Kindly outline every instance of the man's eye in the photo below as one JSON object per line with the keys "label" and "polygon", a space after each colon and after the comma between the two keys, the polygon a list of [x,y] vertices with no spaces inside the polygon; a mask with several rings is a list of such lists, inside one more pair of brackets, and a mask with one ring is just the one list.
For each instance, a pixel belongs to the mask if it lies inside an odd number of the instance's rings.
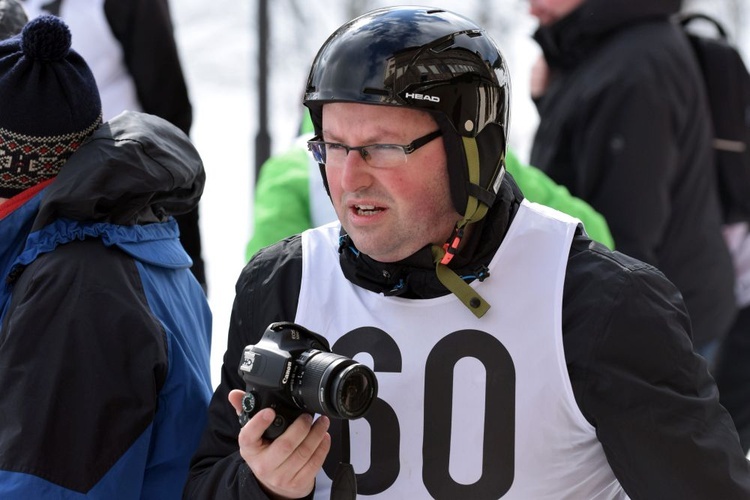
{"label": "man's eye", "polygon": [[344,147],[342,144],[334,143],[328,143],[327,146],[328,150],[335,151],[344,149]]}

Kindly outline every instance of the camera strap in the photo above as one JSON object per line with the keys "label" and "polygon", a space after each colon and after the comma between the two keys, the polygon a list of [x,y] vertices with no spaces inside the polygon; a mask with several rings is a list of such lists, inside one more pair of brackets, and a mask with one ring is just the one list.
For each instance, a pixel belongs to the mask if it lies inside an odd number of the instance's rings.
{"label": "camera strap", "polygon": [[343,418],[341,428],[341,447],[342,459],[338,465],[332,481],[330,498],[333,500],[355,500],[357,496],[357,491],[356,476],[353,467],[350,462],[350,444],[349,421]]}

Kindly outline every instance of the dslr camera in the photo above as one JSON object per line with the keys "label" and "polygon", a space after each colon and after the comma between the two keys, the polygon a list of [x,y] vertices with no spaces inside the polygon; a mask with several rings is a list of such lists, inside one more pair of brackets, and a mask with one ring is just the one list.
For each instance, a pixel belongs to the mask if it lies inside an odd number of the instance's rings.
{"label": "dslr camera", "polygon": [[243,411],[239,418],[242,426],[260,409],[270,407],[276,411],[276,419],[263,435],[268,439],[276,439],[302,413],[319,414],[342,419],[356,419],[364,415],[377,395],[377,380],[374,373],[370,368],[347,357],[331,353],[327,339],[293,322],[275,322],[268,326],[259,342],[245,347],[238,371],[247,386],[242,402]]}

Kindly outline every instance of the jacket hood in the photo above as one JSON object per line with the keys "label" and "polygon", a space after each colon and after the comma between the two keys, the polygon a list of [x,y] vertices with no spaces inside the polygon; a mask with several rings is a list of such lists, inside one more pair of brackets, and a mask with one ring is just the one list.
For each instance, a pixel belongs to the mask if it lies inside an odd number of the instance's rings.
{"label": "jacket hood", "polygon": [[539,44],[550,67],[571,68],[599,45],[601,41],[617,30],[632,24],[652,20],[665,20],[679,12],[683,0],[585,0],[581,5],[567,16],[548,26],[539,27],[533,37]]}
{"label": "jacket hood", "polygon": [[201,158],[187,136],[175,126],[163,119],[149,114],[127,111],[103,124],[67,161],[56,178],[47,189],[33,230],[41,228],[60,218],[127,225],[164,221],[170,216],[188,212],[198,204],[205,182],[205,174]]}

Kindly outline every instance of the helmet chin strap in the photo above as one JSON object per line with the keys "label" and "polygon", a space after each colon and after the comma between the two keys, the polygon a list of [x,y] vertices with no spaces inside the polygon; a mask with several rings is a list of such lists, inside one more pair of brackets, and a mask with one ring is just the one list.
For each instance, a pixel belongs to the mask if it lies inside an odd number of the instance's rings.
{"label": "helmet chin strap", "polygon": [[[463,237],[465,228],[470,224],[478,221],[485,216],[489,208],[485,203],[481,203],[475,196],[469,194],[464,217],[457,224],[451,237],[447,243],[442,246],[438,245],[431,245],[433,259],[436,265],[436,273],[439,281],[461,301],[476,317],[481,318],[490,307],[489,303],[475,290],[451,269],[446,266],[456,253]],[[480,181],[479,154],[476,138],[462,137],[468,168],[470,184],[478,186]]]}

